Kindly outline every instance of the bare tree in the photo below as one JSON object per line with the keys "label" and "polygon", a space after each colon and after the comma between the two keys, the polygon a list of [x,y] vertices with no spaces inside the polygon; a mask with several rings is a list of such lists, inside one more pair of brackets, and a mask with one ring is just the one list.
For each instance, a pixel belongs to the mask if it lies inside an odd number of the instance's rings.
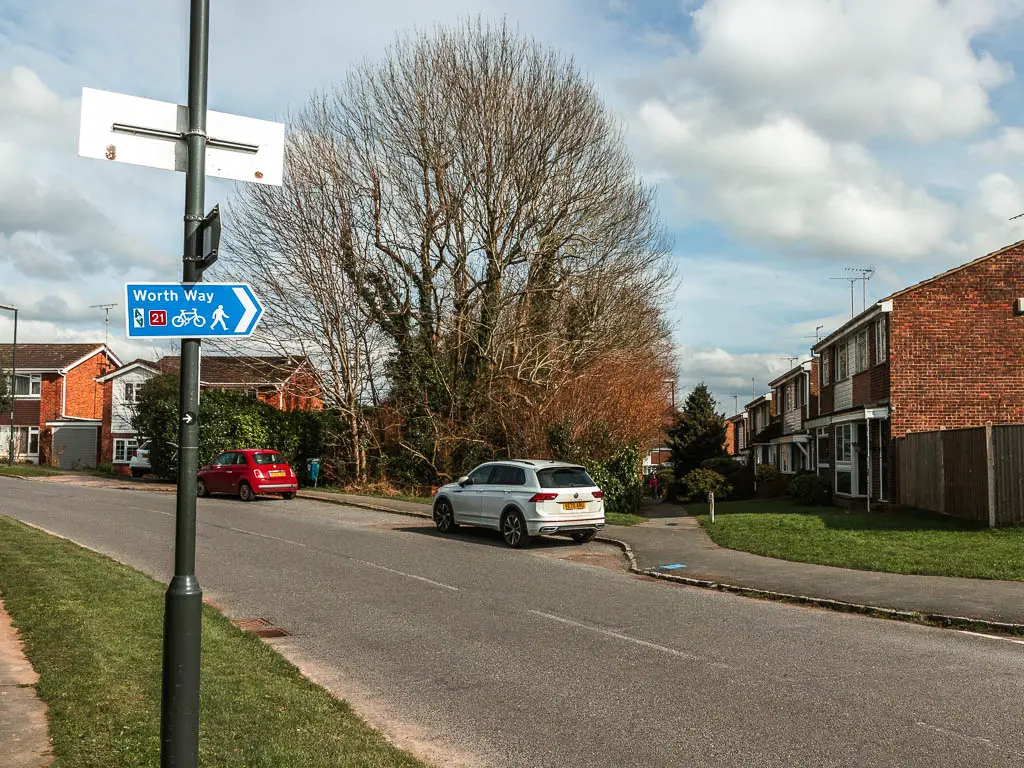
{"label": "bare tree", "polygon": [[623,141],[621,128],[572,61],[501,26],[472,21],[456,28],[412,35],[395,42],[381,62],[357,66],[334,92],[315,95],[291,123],[284,188],[243,188],[233,205],[228,262],[232,270],[268,282],[278,300],[265,326],[277,344],[314,346],[358,439],[360,402],[384,392],[403,417],[402,445],[436,475],[445,475],[455,451],[475,445],[491,450],[507,442],[509,409],[537,406],[544,391],[565,385],[611,355],[649,350],[653,360],[667,337],[662,309],[669,278],[666,240],[657,218],[652,191],[639,180]]}

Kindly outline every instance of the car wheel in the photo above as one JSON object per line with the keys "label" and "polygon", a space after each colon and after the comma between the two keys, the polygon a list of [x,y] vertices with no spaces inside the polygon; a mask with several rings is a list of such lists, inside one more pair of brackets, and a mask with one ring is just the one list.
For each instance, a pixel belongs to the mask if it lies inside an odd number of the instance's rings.
{"label": "car wheel", "polygon": [[285,500],[292,500],[297,496],[296,492],[286,492],[282,494],[282,498]]}
{"label": "car wheel", "polygon": [[522,548],[528,546],[531,538],[528,532],[525,520],[520,512],[513,510],[508,510],[502,515],[501,522],[501,532],[506,545],[512,548]]}
{"label": "car wheel", "polygon": [[197,489],[197,497],[204,498],[210,495],[206,484],[204,480],[201,478],[197,480],[196,491]]}
{"label": "car wheel", "polygon": [[256,495],[249,484],[249,483],[243,481],[239,487],[239,497],[244,502],[251,502],[256,500]]}
{"label": "car wheel", "polygon": [[433,512],[433,519],[438,530],[443,533],[448,533],[454,531],[458,526],[455,520],[452,505],[446,500],[442,499],[435,504]]}
{"label": "car wheel", "polygon": [[133,478],[141,478],[145,473],[143,469],[131,468],[131,474]]}
{"label": "car wheel", "polygon": [[596,535],[596,530],[586,530],[584,531],[575,531],[570,534],[575,543],[580,544],[586,543],[594,539]]}

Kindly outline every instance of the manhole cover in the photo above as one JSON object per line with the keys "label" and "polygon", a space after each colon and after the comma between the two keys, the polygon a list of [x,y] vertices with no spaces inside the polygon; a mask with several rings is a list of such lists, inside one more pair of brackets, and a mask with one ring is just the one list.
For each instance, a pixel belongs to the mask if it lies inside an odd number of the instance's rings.
{"label": "manhole cover", "polygon": [[252,633],[264,638],[273,638],[286,637],[292,635],[288,631],[276,626],[266,618],[247,618],[243,619],[232,620],[232,623],[244,631]]}

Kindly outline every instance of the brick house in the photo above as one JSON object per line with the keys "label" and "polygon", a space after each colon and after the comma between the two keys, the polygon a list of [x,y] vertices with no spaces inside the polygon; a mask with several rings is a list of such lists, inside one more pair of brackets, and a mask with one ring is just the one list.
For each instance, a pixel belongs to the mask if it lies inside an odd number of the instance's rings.
{"label": "brick house", "polygon": [[816,462],[820,473],[830,478],[837,499],[853,504],[891,501],[894,484],[898,482],[891,457],[893,439],[915,432],[1024,422],[1024,369],[1020,364],[1024,338],[1024,240],[895,293],[861,313],[815,345],[812,352],[819,357],[820,412],[806,424],[814,430]]}
{"label": "brick house", "polygon": [[[200,358],[200,391],[218,389],[241,391],[280,410],[321,410],[323,403],[315,374],[307,358],[220,356],[211,355]],[[140,437],[131,426],[135,403],[142,386],[153,377],[163,373],[178,373],[181,358],[169,355],[156,362],[136,360],[98,379],[104,390],[103,428],[101,453],[105,461],[110,461],[118,472],[127,473],[129,462],[140,442]]]}
{"label": "brick house", "polygon": [[747,425],[746,427],[747,412],[742,412],[725,419],[726,434],[723,447],[727,456],[746,461]]}
{"label": "brick house", "polygon": [[[66,469],[96,466],[104,404],[103,389],[97,378],[120,366],[120,361],[105,344],[17,344],[14,420],[16,460],[34,463],[55,464]],[[0,456],[8,457],[10,414],[0,414]],[[12,345],[0,345],[0,368],[6,376],[10,376]]]}
{"label": "brick house", "polygon": [[811,469],[815,466],[812,454],[811,438],[804,425],[812,413],[816,413],[819,389],[816,375],[817,361],[813,359],[798,365],[770,382],[778,420],[778,435],[768,439],[775,456],[774,464],[781,474],[792,474]]}
{"label": "brick house", "polygon": [[[282,410],[321,410],[323,406],[322,396],[315,373],[307,357],[257,356],[211,356],[203,356],[200,363],[200,390],[216,389],[242,391],[252,397]],[[158,362],[162,373],[178,373],[181,358],[167,355]]]}
{"label": "brick house", "polygon": [[746,421],[747,431],[746,443],[749,457],[749,464],[754,467],[760,464],[776,464],[776,446],[772,446],[772,440],[781,435],[781,422],[777,417],[776,406],[772,392],[768,392],[748,403],[744,408],[748,416]]}

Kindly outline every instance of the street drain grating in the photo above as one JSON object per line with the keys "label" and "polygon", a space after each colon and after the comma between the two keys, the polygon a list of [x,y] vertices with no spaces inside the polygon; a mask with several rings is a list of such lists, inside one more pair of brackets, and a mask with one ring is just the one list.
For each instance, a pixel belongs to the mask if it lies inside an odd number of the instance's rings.
{"label": "street drain grating", "polygon": [[232,620],[232,623],[244,631],[252,633],[263,638],[278,638],[291,636],[291,633],[281,628],[276,626],[266,618],[247,618],[243,619]]}

